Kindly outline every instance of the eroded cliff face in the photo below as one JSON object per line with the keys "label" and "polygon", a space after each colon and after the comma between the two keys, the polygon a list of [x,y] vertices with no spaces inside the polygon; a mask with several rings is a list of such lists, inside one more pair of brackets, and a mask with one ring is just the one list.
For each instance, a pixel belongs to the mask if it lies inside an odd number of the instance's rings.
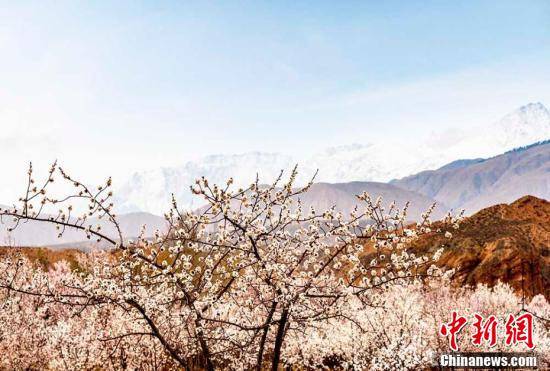
{"label": "eroded cliff face", "polygon": [[528,297],[543,293],[546,298],[550,298],[550,202],[531,196],[525,196],[510,204],[500,204],[486,208],[462,221],[459,229],[455,231],[450,239],[434,233],[423,237],[414,243],[413,249],[420,253],[431,253],[443,246],[445,251],[437,264],[444,267],[457,269],[453,281],[458,285],[475,285],[479,283],[493,285],[500,280],[509,284],[520,293],[524,292]]}

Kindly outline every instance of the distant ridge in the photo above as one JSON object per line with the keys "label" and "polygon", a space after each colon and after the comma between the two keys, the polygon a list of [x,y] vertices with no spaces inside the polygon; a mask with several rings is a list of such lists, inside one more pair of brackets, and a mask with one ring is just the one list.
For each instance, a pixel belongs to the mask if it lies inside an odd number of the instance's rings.
{"label": "distant ridge", "polygon": [[470,165],[476,163],[480,163],[502,155],[512,153],[524,151],[536,146],[543,145],[550,143],[550,139],[540,141],[527,145],[514,148],[510,150],[506,151],[502,154],[501,154],[487,158],[466,159],[462,159],[456,160],[445,165],[436,170],[448,170],[455,169]]}
{"label": "distant ridge", "polygon": [[517,147],[508,151],[505,152],[505,154],[509,153],[518,152],[530,149],[530,148],[550,143],[550,139],[545,139],[547,140],[540,141],[529,145]]}
{"label": "distant ridge", "polygon": [[433,198],[453,208],[464,208],[470,214],[495,203],[508,203],[524,195],[532,195],[545,199],[550,199],[550,140],[544,140],[527,146],[519,147],[497,156],[482,160],[463,160],[458,167],[455,162],[442,167],[436,170],[426,171],[390,182],[396,186],[420,193]]}
{"label": "distant ridge", "polygon": [[469,165],[485,161],[487,160],[482,158],[479,158],[475,159],[469,159],[457,160],[443,166],[436,170],[451,170],[461,168]]}

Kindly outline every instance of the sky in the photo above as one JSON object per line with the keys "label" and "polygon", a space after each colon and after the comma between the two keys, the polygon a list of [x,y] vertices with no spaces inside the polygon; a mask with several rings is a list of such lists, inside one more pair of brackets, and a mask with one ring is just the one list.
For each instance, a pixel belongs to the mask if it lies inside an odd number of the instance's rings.
{"label": "sky", "polygon": [[175,166],[204,155],[256,151],[281,152],[297,156],[311,154],[330,146],[408,138],[413,141],[450,128],[488,124],[530,101],[550,105],[550,1],[497,1],[332,1],[269,2],[105,1],[84,2],[68,1],[0,1],[0,153],[7,177],[0,186],[0,204],[21,186],[28,160],[38,167],[57,159],[79,177],[92,181],[110,175],[123,179],[133,171],[164,166]]}

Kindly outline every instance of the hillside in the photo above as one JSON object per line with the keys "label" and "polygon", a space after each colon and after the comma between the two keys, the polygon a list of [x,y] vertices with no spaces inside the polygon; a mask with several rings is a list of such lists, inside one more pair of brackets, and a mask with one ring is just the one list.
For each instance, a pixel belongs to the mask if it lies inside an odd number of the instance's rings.
{"label": "hillside", "polygon": [[454,279],[458,285],[474,285],[480,283],[492,285],[500,280],[508,283],[520,293],[524,286],[526,296],[531,296],[541,293],[550,298],[550,202],[531,196],[525,196],[510,204],[500,204],[486,208],[465,219],[450,240],[440,235],[428,235],[416,242],[413,248],[420,253],[434,252],[441,246],[445,246],[445,251],[440,260],[440,264],[445,267],[457,269]]}
{"label": "hillside", "polygon": [[546,141],[512,151],[484,160],[479,159],[456,161],[433,171],[426,171],[391,182],[395,186],[414,191],[435,199],[453,208],[465,208],[467,215],[495,203],[509,203],[524,195],[528,194],[545,199],[550,199],[550,142]]}

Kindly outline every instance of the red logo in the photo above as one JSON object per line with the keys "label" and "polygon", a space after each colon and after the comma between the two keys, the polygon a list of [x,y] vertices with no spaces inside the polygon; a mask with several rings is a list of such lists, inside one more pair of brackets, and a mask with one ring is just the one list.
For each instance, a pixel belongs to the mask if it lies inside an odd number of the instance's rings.
{"label": "red logo", "polygon": [[[528,312],[516,317],[510,313],[504,326],[505,332],[505,344],[509,346],[523,343],[530,349],[534,349],[533,336],[533,315]],[[471,328],[472,332],[471,343],[478,347],[484,344],[492,347],[496,345],[497,341],[497,331],[500,326],[497,318],[492,314],[485,319],[482,315],[476,313],[474,316],[474,321]],[[459,316],[457,312],[453,311],[451,315],[451,321],[441,325],[439,331],[440,335],[445,336],[449,338],[449,345],[452,350],[458,351],[458,335],[468,322],[467,318],[463,316]]]}
{"label": "red logo", "polygon": [[531,313],[526,313],[516,318],[511,314],[510,314],[506,323],[506,345],[514,345],[522,342],[526,344],[529,349],[533,349],[534,347],[532,336],[533,330],[533,317]]}
{"label": "red logo", "polygon": [[474,333],[472,337],[472,343],[477,346],[482,345],[483,340],[491,347],[495,346],[497,341],[497,329],[498,321],[494,315],[489,316],[485,322],[482,316],[478,314],[474,314],[475,322],[473,326],[474,328]]}
{"label": "red logo", "polygon": [[451,348],[456,351],[458,350],[457,339],[458,334],[466,324],[468,320],[464,317],[460,316],[459,317],[456,311],[452,311],[452,319],[449,323],[443,324],[440,328],[440,334],[444,336],[449,336],[449,344]]}

